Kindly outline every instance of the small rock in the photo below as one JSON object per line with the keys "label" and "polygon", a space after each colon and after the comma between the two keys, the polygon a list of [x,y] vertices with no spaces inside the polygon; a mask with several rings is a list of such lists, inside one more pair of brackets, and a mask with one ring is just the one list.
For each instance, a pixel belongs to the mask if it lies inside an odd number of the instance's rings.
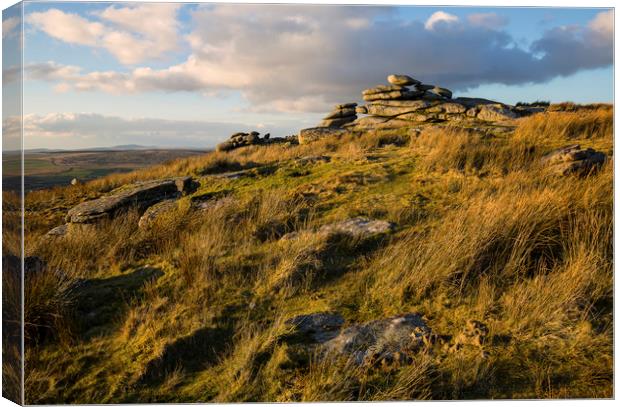
{"label": "small rock", "polygon": [[603,153],[590,148],[583,151],[579,145],[572,145],[551,152],[544,157],[542,161],[552,172],[558,175],[567,175],[571,174],[586,175],[602,166],[606,160],[606,155]]}
{"label": "small rock", "polygon": [[372,321],[364,324],[353,325],[343,330],[339,335],[324,343],[324,349],[329,353],[341,354],[351,356],[357,364],[363,364],[369,362],[377,363],[384,359],[388,359],[393,357],[395,353],[410,354],[420,349],[425,344],[425,338],[429,336],[431,331],[418,314],[409,314]]}
{"label": "small rock", "polygon": [[376,235],[388,233],[394,231],[395,225],[390,222],[379,220],[373,220],[362,217],[356,217],[343,221],[322,226],[318,231],[319,233],[334,234],[344,234],[359,238],[365,238]]}
{"label": "small rock", "polygon": [[420,83],[421,82],[407,75],[402,75],[392,74],[387,77],[388,82],[393,85],[404,86],[416,85]]}
{"label": "small rock", "polygon": [[72,186],[76,186],[81,184],[79,180],[77,178],[73,178],[70,183]]}
{"label": "small rock", "polygon": [[69,226],[68,224],[64,224],[54,228],[47,232],[48,237],[49,236],[58,237],[63,237],[67,235],[69,231]]}

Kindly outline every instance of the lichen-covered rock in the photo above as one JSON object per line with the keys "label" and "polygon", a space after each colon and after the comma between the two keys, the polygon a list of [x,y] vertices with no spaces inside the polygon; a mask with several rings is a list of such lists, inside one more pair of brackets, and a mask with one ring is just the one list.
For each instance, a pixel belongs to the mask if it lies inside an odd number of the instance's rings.
{"label": "lichen-covered rock", "polygon": [[382,234],[385,234],[393,231],[395,227],[393,223],[381,220],[374,220],[363,217],[358,217],[326,225],[319,228],[317,232],[331,235],[342,234],[357,238],[366,238]]}
{"label": "lichen-covered rock", "polygon": [[168,199],[151,206],[147,208],[143,215],[139,218],[138,226],[142,229],[146,229],[150,227],[156,220],[164,215],[173,211],[178,207],[178,201],[175,199]]}
{"label": "lichen-covered rock", "polygon": [[343,330],[335,337],[324,343],[323,347],[327,353],[344,355],[352,357],[356,364],[375,363],[387,359],[392,359],[398,354],[410,355],[422,348],[431,331],[419,315],[412,313],[373,321],[363,324],[353,325]]}
{"label": "lichen-covered rock", "polygon": [[315,127],[301,130],[298,136],[298,140],[300,144],[307,144],[311,142],[326,138],[338,138],[348,133],[348,130],[336,127]]}
{"label": "lichen-covered rock", "polygon": [[583,151],[579,145],[572,145],[559,149],[555,150],[543,157],[542,161],[549,169],[553,173],[560,175],[568,175],[570,174],[585,175],[597,169],[604,164],[607,156],[603,153],[590,148]]}
{"label": "lichen-covered rock", "polygon": [[356,110],[356,114],[368,114],[368,110],[366,106],[357,106],[355,110]]}
{"label": "lichen-covered rock", "polygon": [[[324,235],[328,237],[345,236],[356,239],[363,240],[374,238],[393,232],[395,228],[394,224],[390,222],[381,220],[374,220],[363,217],[357,217],[341,221],[324,225],[315,230],[307,231],[301,233],[312,233]],[[280,239],[285,240],[297,239],[300,235],[300,232],[292,232],[285,235]]]}
{"label": "lichen-covered rock", "polygon": [[493,105],[489,104],[481,106],[478,113],[476,117],[481,120],[492,122],[496,122],[515,119],[519,116],[513,111],[506,106],[501,104],[495,104]]}
{"label": "lichen-covered rock", "polygon": [[124,187],[108,196],[102,197],[98,199],[81,203],[69,210],[66,219],[67,222],[76,223],[92,223],[104,218],[112,218],[118,213],[135,207],[139,210],[143,210],[156,203],[166,199],[175,198],[187,193],[189,189],[194,187],[192,177],[176,178],[143,182]]}

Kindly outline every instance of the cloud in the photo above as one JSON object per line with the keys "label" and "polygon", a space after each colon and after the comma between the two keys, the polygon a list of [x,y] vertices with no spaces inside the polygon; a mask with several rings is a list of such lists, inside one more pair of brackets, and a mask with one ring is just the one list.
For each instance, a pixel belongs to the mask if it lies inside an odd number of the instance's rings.
{"label": "cloud", "polygon": [[20,24],[20,18],[16,16],[12,16],[14,17],[9,17],[3,20],[2,23],[2,37],[3,39],[12,37],[12,36],[16,34],[16,28],[18,28]]}
{"label": "cloud", "polygon": [[437,11],[430,16],[427,20],[424,26],[428,30],[434,30],[435,26],[441,23],[448,24],[459,22],[459,18],[457,16],[441,11]]}
{"label": "cloud", "polygon": [[160,59],[164,55],[177,49],[179,42],[178,30],[179,26],[176,16],[180,4],[172,4],[152,3],[120,7],[110,6],[100,12],[92,15],[101,21],[93,21],[76,14],[67,13],[57,9],[31,13],[27,16],[27,20],[30,25],[52,37],[67,43],[103,48],[109,52],[121,63],[131,65],[148,60]]}
{"label": "cloud", "polygon": [[[188,146],[209,148],[229,137],[234,132],[251,130],[261,128],[275,136],[288,135],[289,128],[262,123],[249,124],[237,123],[225,123],[185,120],[170,120],[151,118],[126,118],[90,113],[51,113],[46,115],[28,114],[23,116],[24,138],[30,146],[53,148],[80,148],[86,146],[107,146],[130,143],[161,146]],[[19,116],[9,116],[2,121],[3,133],[10,138],[19,139],[22,124]]]}
{"label": "cloud", "polygon": [[508,23],[508,19],[495,13],[475,13],[467,16],[468,22],[473,26],[480,27],[493,30],[499,29],[503,27]]}
{"label": "cloud", "polygon": [[427,83],[441,84],[458,92],[485,84],[496,83],[510,85],[545,82],[562,75],[569,75],[585,69],[611,66],[613,59],[613,16],[611,11],[602,12],[585,26],[559,27],[546,31],[529,49],[520,48],[506,31],[488,27],[494,19],[489,16],[475,17],[474,21],[485,26],[461,23],[437,11],[427,22],[402,20],[392,8],[372,7],[350,7],[239,5],[219,4],[199,7],[192,14],[193,29],[185,38],[192,52],[184,62],[162,69],[140,67],[122,72],[76,72],[71,66],[63,73],[57,65],[50,72],[50,79],[80,91],[102,91],[121,94],[153,91],[174,92],[181,91],[206,93],[240,91],[248,102],[252,111],[285,111],[324,112],[333,104],[358,100],[362,89],[384,82],[388,73],[407,73]]}

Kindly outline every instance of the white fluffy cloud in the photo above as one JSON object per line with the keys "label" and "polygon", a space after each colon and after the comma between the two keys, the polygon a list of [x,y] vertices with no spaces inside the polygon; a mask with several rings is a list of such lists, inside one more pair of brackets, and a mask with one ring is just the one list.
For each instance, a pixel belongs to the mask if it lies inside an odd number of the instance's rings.
{"label": "white fluffy cloud", "polygon": [[424,27],[428,30],[434,30],[435,26],[442,23],[447,24],[455,23],[459,21],[459,19],[457,16],[447,13],[443,11],[437,11],[430,16],[427,20]]}
{"label": "white fluffy cloud", "polygon": [[168,3],[152,3],[119,7],[111,6],[92,16],[99,21],[93,21],[78,15],[55,9],[29,14],[27,20],[32,26],[52,37],[67,43],[104,48],[123,64],[135,64],[148,60],[157,59],[169,52],[176,50],[179,42],[177,12],[180,4]]}
{"label": "white fluffy cloud", "polygon": [[[240,5],[222,4],[199,7],[192,14],[192,30],[185,38],[192,52],[184,62],[164,69],[141,67],[122,72],[82,72],[73,67],[64,67],[50,63],[27,67],[28,72],[46,73],[50,80],[62,83],[59,89],[65,91],[71,88],[84,91],[98,90],[112,93],[193,91],[206,93],[237,89],[245,96],[254,111],[295,111],[324,112],[331,104],[357,100],[362,89],[384,82],[388,73],[407,73],[425,82],[439,84],[457,91],[490,83],[508,84],[542,83],[561,75],[569,75],[584,69],[609,66],[613,59],[613,11],[599,13],[588,25],[576,27],[560,27],[546,32],[528,49],[519,48],[509,34],[499,28],[503,22],[501,17],[487,14],[469,16],[466,22],[444,12],[436,12],[425,22],[401,20],[389,7],[333,7],[286,5]],[[100,13],[101,18],[121,29],[128,29],[132,21],[127,11]],[[151,38],[156,30],[139,26],[135,28]],[[167,28],[171,23],[161,22]]]}

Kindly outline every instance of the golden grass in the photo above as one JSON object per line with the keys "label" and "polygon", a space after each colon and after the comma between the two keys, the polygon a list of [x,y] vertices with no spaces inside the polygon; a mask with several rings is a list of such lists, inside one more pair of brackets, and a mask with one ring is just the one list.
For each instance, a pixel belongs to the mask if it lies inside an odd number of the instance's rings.
{"label": "golden grass", "polygon": [[[42,257],[54,273],[26,280],[28,322],[52,328],[57,335],[28,345],[27,402],[244,401],[278,401],[605,397],[612,396],[613,159],[589,177],[556,177],[544,171],[539,158],[554,148],[576,143],[611,153],[612,109],[602,107],[583,110],[571,108],[518,120],[515,132],[495,135],[460,129],[431,130],[412,137],[405,131],[368,132],[297,146],[257,146],[184,159],[127,174],[117,174],[76,187],[30,193],[26,203],[32,221],[27,238],[28,253]],[[410,312],[422,313],[440,340],[414,358],[413,363],[384,370],[353,364],[350,359],[323,359],[286,340],[291,330],[283,323],[286,317],[316,311],[337,311],[346,316],[348,323]],[[149,229],[137,229],[138,212],[77,230],[64,240],[44,237],[48,218],[59,219],[70,206],[129,182],[187,174],[204,177],[198,194],[228,191],[203,210],[193,210],[185,197],[178,209],[158,219]],[[146,265],[163,270],[164,276],[138,284],[139,288],[118,299],[119,311],[95,337],[83,337],[71,327],[76,315],[63,312],[78,302],[72,283],[85,279],[125,276]],[[357,241],[332,239],[311,231],[320,225],[362,213],[397,221],[397,232],[386,240],[367,246]],[[198,359],[205,351],[184,343],[203,328],[236,332],[209,345],[219,350],[217,359],[191,364],[179,356],[178,364],[167,365],[160,380],[148,379],[146,372],[182,345]],[[469,319],[481,320],[490,330],[483,347],[449,351]],[[234,180],[218,180],[207,174],[271,165],[275,172]],[[329,154],[333,161],[299,169],[296,158]],[[296,239],[279,239],[288,232],[299,232]],[[9,252],[19,246],[7,241]]]}

